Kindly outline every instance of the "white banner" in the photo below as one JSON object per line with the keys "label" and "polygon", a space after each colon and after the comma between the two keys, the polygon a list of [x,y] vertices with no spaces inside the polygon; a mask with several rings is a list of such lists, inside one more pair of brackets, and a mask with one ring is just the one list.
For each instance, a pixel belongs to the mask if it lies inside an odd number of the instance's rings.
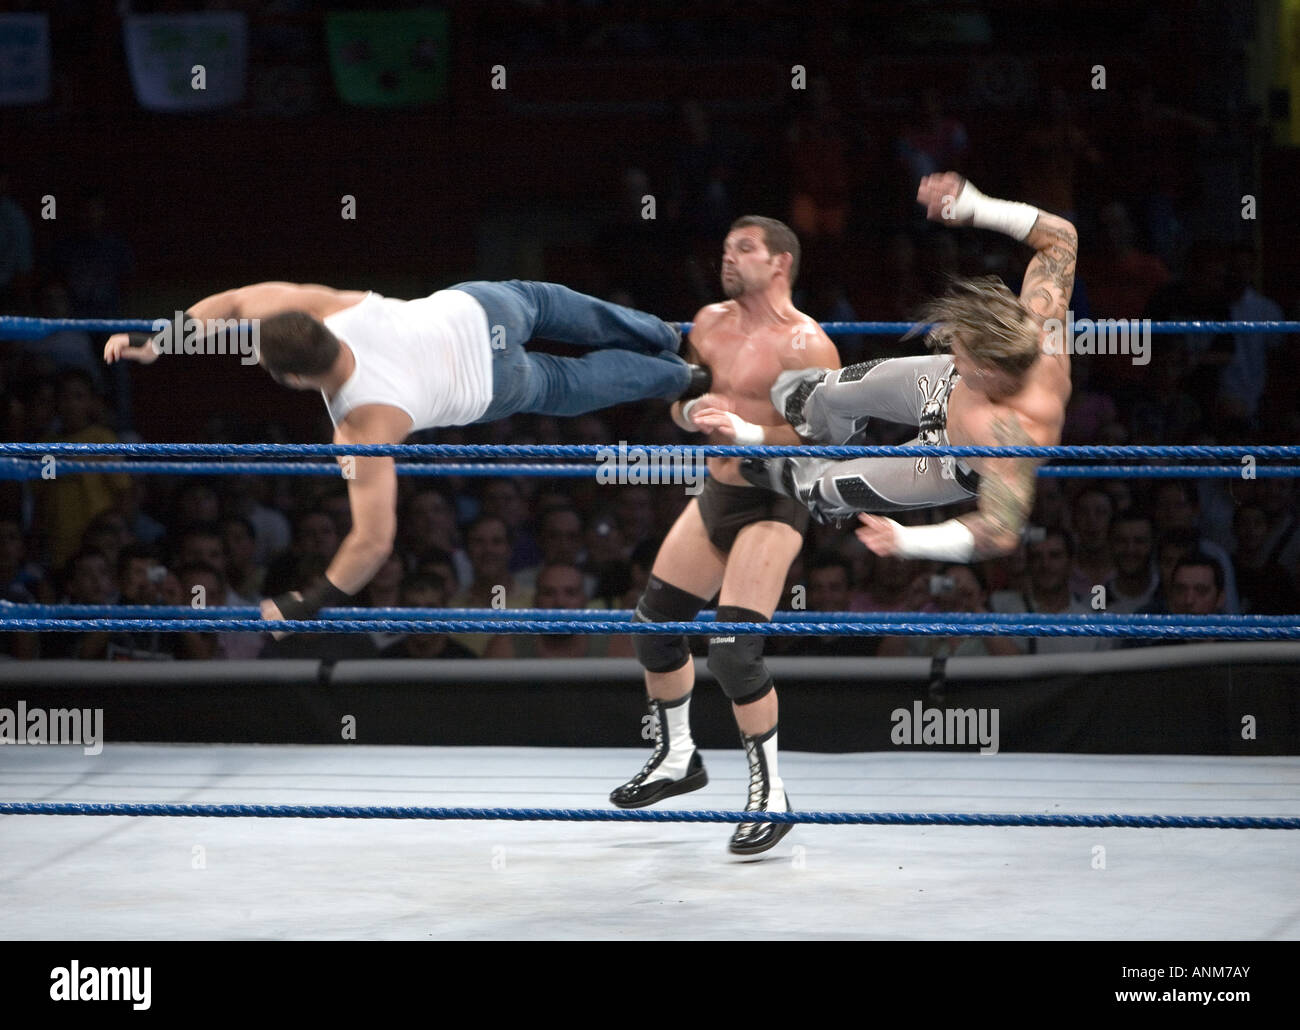
{"label": "white banner", "polygon": [[35,13],[31,14],[0,14],[0,106],[44,103],[49,100],[51,89],[51,54],[48,15]]}
{"label": "white banner", "polygon": [[244,14],[236,12],[207,12],[187,14],[129,15],[124,20],[124,38],[131,79],[138,100],[144,108],[167,111],[190,111],[234,106],[243,100],[247,74],[247,24]]}

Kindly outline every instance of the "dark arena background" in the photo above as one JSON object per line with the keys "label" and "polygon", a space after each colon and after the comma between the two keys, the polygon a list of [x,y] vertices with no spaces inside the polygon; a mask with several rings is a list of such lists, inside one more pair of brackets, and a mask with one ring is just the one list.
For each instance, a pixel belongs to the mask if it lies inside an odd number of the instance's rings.
{"label": "dark arena background", "polygon": [[[722,2],[547,0],[319,5],[308,0],[9,2],[0,18],[0,939],[374,938],[1295,940],[1300,812],[1300,248],[1300,0]],[[601,455],[510,448],[704,446],[653,397],[570,416],[530,413],[413,431],[400,451],[390,551],[358,594],[300,617],[339,621],[277,638],[255,625],[266,600],[318,587],[356,528],[345,456],[288,449],[335,438],[319,392],[279,386],[234,329],[152,362],[103,360],[112,332],[153,330],[205,298],[256,283],[316,284],[411,301],[468,281],[546,281],[695,330],[724,292],[724,243],[741,215],[782,220],[802,247],[792,305],[827,328],[842,365],[928,353],[904,328],[956,277],[997,276],[1018,296],[1035,249],[996,231],[927,219],[917,183],[951,170],[984,192],[1065,219],[1078,234],[1070,323],[1120,329],[1074,339],[1060,449],[1039,470],[1019,547],[969,564],[872,553],[855,517],[810,525],[786,576],[763,655],[780,698],[781,777],[796,815],[907,825],[801,826],[747,866],[726,850],[739,810],[782,812],[774,755],[737,730],[709,602],[686,638],[698,674],[689,727],[713,781],[652,808],[613,807],[609,797],[682,727],[646,703],[643,637],[633,619],[669,530],[697,502],[682,478],[596,473]],[[240,818],[252,804],[370,807],[376,822]],[[984,498],[890,515],[913,530],[975,515]],[[363,866],[375,873],[342,910],[316,903],[311,893]],[[915,439],[917,428],[872,418],[853,445],[893,449]],[[570,360],[608,342],[539,340],[529,348]],[[1115,1006],[1120,962],[1086,986]],[[729,357],[731,387],[763,362]],[[395,805],[429,809],[418,823],[391,822]],[[196,452],[132,450],[130,444],[206,445]],[[634,822],[660,812],[701,821]]]}

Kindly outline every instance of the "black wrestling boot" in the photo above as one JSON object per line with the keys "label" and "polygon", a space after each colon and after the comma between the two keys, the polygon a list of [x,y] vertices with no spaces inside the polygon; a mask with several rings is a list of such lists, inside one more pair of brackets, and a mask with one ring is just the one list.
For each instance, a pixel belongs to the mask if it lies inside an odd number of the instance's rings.
{"label": "black wrestling boot", "polygon": [[[637,775],[611,792],[610,801],[619,808],[636,808],[648,806],[666,798],[694,791],[707,785],[708,777],[701,758],[690,737],[688,721],[689,694],[676,702],[663,702],[650,698],[649,707],[654,727],[654,746],[651,756]],[[689,747],[689,759],[684,758]]]}
{"label": "black wrestling boot", "polygon": [[[782,782],[776,770],[776,750],[777,728],[773,729],[759,737],[741,736],[749,764],[749,795],[745,811],[765,811],[784,812],[792,810]],[[794,826],[789,823],[741,823],[730,840],[729,849],[731,853],[746,856],[760,854],[774,847]]]}
{"label": "black wrestling boot", "polygon": [[703,395],[711,389],[712,383],[712,375],[711,370],[707,365],[699,364],[691,364],[687,366],[690,370],[691,379],[687,387],[677,399],[685,401],[690,400]]}

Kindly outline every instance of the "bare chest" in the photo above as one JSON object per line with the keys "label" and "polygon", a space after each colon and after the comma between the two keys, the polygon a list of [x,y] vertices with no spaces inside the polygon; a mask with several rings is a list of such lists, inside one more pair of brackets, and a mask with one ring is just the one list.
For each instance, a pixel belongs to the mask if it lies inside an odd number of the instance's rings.
{"label": "bare chest", "polygon": [[780,372],[788,368],[805,367],[810,363],[805,341],[789,328],[777,327],[746,333],[723,326],[709,331],[703,340],[694,341],[703,361],[710,366],[713,376],[713,391],[727,397],[736,405],[737,412],[752,421],[768,424],[778,421],[770,402],[770,390]]}

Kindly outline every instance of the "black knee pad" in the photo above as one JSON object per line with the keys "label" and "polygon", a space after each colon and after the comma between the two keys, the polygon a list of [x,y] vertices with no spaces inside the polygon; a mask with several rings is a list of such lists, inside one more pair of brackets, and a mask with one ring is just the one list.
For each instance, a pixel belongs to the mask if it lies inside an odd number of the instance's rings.
{"label": "black knee pad", "polygon": [[[707,601],[662,580],[652,574],[634,612],[634,621],[651,622],[693,621]],[[633,637],[637,658],[646,670],[656,673],[668,673],[682,668],[690,658],[689,646],[686,635],[638,634]]]}
{"label": "black knee pad", "polygon": [[[711,636],[709,643],[708,668],[715,675],[727,697],[737,704],[748,704],[759,700],[773,689],[773,682],[762,658],[765,640],[762,635]],[[768,622],[768,617],[758,612],[738,606],[719,605],[716,617],[718,622]]]}

